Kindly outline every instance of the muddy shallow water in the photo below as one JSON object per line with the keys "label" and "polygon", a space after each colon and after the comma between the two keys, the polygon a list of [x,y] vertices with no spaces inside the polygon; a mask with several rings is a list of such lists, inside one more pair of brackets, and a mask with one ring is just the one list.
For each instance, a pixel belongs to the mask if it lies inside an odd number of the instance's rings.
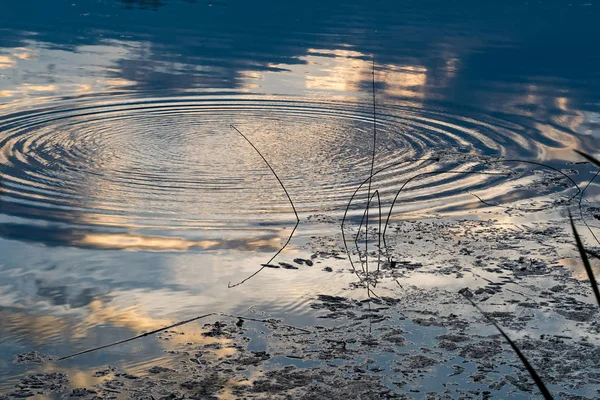
{"label": "muddy shallow water", "polygon": [[[518,361],[481,315],[456,293],[469,293],[529,350],[554,391],[597,398],[596,328],[592,300],[564,217],[570,207],[588,246],[598,245],[598,187],[594,179],[597,170],[572,153],[573,148],[593,153],[597,150],[600,116],[598,39],[598,5],[558,1],[491,5],[474,2],[295,2],[277,5],[264,2],[112,1],[56,2],[51,8],[42,0],[3,6],[0,24],[0,393],[38,390],[55,397],[83,387],[103,396],[146,393],[157,385],[180,395],[334,397],[347,392],[427,398],[427,391],[448,397],[525,396],[530,385],[518,368]],[[61,362],[15,363],[15,355],[36,351],[41,355],[61,356],[126,338],[208,312],[221,312],[307,328],[303,343],[288,339],[282,326],[249,321],[237,328],[235,318],[218,316],[166,333]],[[370,172],[374,128],[377,134],[372,191],[379,193],[383,216],[390,216],[381,263],[377,264],[377,221],[372,218],[368,234],[369,270],[379,282],[375,291],[390,300],[373,306],[363,285],[365,230],[359,225],[368,199],[366,187],[351,197]],[[260,155],[234,130],[232,123],[252,141],[279,175],[296,207],[300,222],[288,247],[266,268],[243,285],[227,288],[253,273],[283,246],[297,221],[287,197]],[[207,342],[202,325],[219,321],[227,325]],[[315,369],[293,385],[289,366]],[[193,358],[205,360],[218,376],[210,378]],[[362,377],[354,387],[341,384],[350,377]],[[340,228],[345,215],[346,249]],[[379,215],[377,205],[370,206],[370,217]],[[26,378],[35,372],[59,375]],[[381,308],[378,318],[366,308]],[[313,260],[312,267],[293,259]],[[149,372],[156,365],[170,370]]]}

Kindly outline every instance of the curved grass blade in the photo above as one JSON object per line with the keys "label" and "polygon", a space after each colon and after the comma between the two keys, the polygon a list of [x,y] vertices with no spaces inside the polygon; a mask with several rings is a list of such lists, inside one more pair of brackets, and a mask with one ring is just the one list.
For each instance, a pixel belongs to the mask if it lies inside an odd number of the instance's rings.
{"label": "curved grass blade", "polygon": [[536,384],[541,393],[546,400],[553,400],[553,397],[537,373],[533,367],[529,362],[525,356],[497,323],[490,317],[476,304],[469,298],[463,294],[463,298],[464,297],[495,327],[509,344],[521,361]]}
{"label": "curved grass blade", "polygon": [[599,306],[600,306],[600,292],[590,263],[587,254],[580,237],[576,229],[571,213],[569,211],[569,217],[571,226],[575,240],[587,274],[595,296]]}
{"label": "curved grass blade", "polygon": [[287,246],[290,242],[292,237],[296,230],[299,224],[300,220],[297,211],[293,202],[288,192],[283,183],[270,164],[267,160],[253,143],[239,130],[233,125],[229,126],[242,136],[252,147],[260,156],[271,171],[279,183],[286,195],[290,203],[295,215],[296,219],[296,223],[289,236],[283,246],[272,256],[270,260],[263,264],[258,270],[241,281],[235,284],[231,285],[231,282],[228,283],[228,288],[232,288],[240,285],[252,278],[262,271],[265,267],[264,265],[270,264]]}

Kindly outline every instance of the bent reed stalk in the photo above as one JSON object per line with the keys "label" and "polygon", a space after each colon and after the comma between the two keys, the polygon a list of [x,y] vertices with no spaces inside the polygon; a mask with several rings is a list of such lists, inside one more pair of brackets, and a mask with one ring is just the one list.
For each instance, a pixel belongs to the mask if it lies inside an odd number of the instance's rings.
{"label": "bent reed stalk", "polygon": [[288,192],[283,183],[271,165],[256,146],[251,142],[247,136],[243,134],[240,130],[233,125],[229,126],[242,136],[258,154],[262,159],[275,177],[285,193],[295,215],[296,219],[295,225],[286,241],[280,249],[265,263],[255,272],[239,282],[235,284],[231,285],[231,282],[228,283],[228,288],[232,288],[241,285],[258,274],[265,268],[266,268],[264,264],[270,264],[288,245],[300,222],[299,216],[292,200]]}

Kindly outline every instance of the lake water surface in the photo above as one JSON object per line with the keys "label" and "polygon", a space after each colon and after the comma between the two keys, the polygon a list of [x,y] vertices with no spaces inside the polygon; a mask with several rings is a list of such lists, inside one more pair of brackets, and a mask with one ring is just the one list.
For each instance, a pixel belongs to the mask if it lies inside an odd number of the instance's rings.
{"label": "lake water surface", "polygon": [[[14,354],[31,350],[63,355],[163,326],[172,321],[212,311],[242,312],[252,306],[270,315],[301,323],[309,320],[308,298],[317,293],[340,294],[352,277],[325,274],[318,268],[295,271],[266,270],[245,284],[228,289],[266,262],[283,244],[297,221],[284,191],[256,151],[230,125],[235,125],[260,150],[284,183],[301,219],[293,240],[276,262],[311,256],[310,238],[339,233],[339,223],[355,188],[369,176],[374,125],[377,133],[375,170],[384,169],[373,183],[387,207],[400,187],[416,174],[429,173],[402,190],[393,218],[420,218],[424,216],[471,217],[486,204],[516,204],[523,210],[551,207],[575,194],[573,187],[548,179],[545,185],[532,185],[532,177],[540,176],[539,166],[517,161],[498,163],[497,158],[542,163],[565,172],[578,184],[592,178],[571,149],[595,153],[600,135],[600,5],[590,1],[429,1],[271,1],[97,0],[65,1],[25,0],[3,4],[0,13],[0,175],[0,380],[10,384],[25,370],[10,363]],[[162,353],[147,342],[145,347],[121,348],[72,362],[73,369],[111,363],[142,364]],[[367,198],[363,195],[348,208],[351,222],[359,221]],[[444,173],[448,171],[507,172],[512,174]],[[600,193],[592,184],[587,198],[595,199]],[[373,111],[373,73],[375,84],[375,122]]]}

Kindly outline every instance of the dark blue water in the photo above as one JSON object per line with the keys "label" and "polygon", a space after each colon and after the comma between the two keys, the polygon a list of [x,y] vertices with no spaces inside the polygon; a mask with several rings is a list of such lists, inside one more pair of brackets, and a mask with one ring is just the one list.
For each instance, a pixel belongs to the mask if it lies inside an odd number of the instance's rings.
{"label": "dark blue water", "polygon": [[[388,203],[402,184],[417,173],[449,170],[488,171],[487,161],[503,157],[544,163],[559,169],[580,169],[572,149],[595,152],[600,136],[600,5],[594,2],[546,1],[333,1],[272,2],[268,1],[61,1],[27,0],[3,3],[0,18],[0,255],[0,376],[17,376],[23,372],[9,362],[14,353],[34,349],[60,355],[164,325],[172,320],[215,310],[239,310],[252,304],[289,318],[303,318],[307,294],[342,290],[345,278],[323,279],[319,272],[261,277],[231,292],[226,283],[239,281],[279,249],[296,221],[284,192],[256,152],[229,126],[233,124],[250,137],[284,180],[302,221],[287,258],[311,252],[298,246],[310,236],[337,232],[338,224],[308,225],[308,216],[325,214],[329,220],[338,223],[354,189],[369,174],[373,125],[372,73],[375,77],[377,144],[376,169],[387,168],[374,183]],[[407,188],[397,209],[416,218],[423,215],[466,215],[484,206],[470,192],[492,203],[550,206],[573,195],[573,187],[552,181],[527,189],[535,176],[531,165],[512,163],[512,175],[430,175]],[[90,365],[155,357],[161,349],[132,357],[133,348],[90,359]],[[572,178],[580,183],[591,179],[586,169]],[[359,207],[350,209],[351,218],[362,215]],[[256,290],[269,281],[270,291]]]}

